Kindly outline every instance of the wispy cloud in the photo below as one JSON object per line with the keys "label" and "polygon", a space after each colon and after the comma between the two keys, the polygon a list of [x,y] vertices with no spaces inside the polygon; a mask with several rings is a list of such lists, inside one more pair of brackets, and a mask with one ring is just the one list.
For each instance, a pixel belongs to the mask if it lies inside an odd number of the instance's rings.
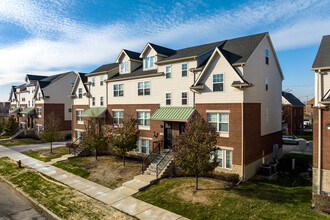
{"label": "wispy cloud", "polygon": [[[78,4],[73,0],[53,0],[49,1],[27,0],[1,0],[0,5],[0,22],[12,23],[23,28],[31,34],[30,38],[11,46],[0,43],[0,85],[21,81],[26,73],[48,74],[55,69],[59,71],[75,70],[80,71],[89,66],[113,62],[122,48],[140,50],[149,41],[162,44],[176,48],[225,39],[265,31],[270,31],[276,48],[281,50],[314,44],[320,40],[320,36],[330,29],[330,16],[318,9],[326,7],[330,9],[328,0],[303,0],[257,1],[239,5],[235,8],[226,11],[222,9],[211,9],[199,14],[199,7],[204,7],[206,3],[202,1],[186,1],[178,2],[168,8],[147,5],[139,7],[134,15],[135,19],[131,21],[117,21],[103,25],[91,24],[86,21],[77,21],[69,16],[68,11],[73,10]],[[325,17],[320,16],[316,19],[321,12]]]}

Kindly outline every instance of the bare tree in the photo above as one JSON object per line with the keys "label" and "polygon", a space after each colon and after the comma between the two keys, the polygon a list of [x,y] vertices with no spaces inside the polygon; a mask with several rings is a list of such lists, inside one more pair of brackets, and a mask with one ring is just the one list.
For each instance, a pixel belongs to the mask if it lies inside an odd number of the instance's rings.
{"label": "bare tree", "polygon": [[116,127],[108,133],[111,133],[108,137],[108,142],[114,150],[116,152],[123,158],[123,166],[125,166],[125,159],[127,152],[131,151],[135,149],[136,149],[136,144],[138,140],[139,136],[139,132],[137,128],[137,120],[131,117],[124,117],[122,124]]}
{"label": "bare tree", "polygon": [[52,154],[52,142],[53,142],[59,137],[60,133],[60,121],[59,119],[54,112],[51,112],[46,118],[45,125],[42,132],[40,133],[40,137],[43,141],[48,142],[50,142],[50,151]]}
{"label": "bare tree", "polygon": [[19,127],[18,121],[17,123],[14,116],[10,116],[7,120],[7,122],[5,124],[5,129],[3,129],[11,135],[15,134],[18,131]]}
{"label": "bare tree", "polygon": [[[187,124],[186,128],[183,134],[178,137],[178,144],[174,150],[174,159],[176,163],[186,174],[190,175],[194,175],[196,178],[196,190],[198,190],[198,177],[201,175],[211,171],[218,165],[216,156],[215,152],[216,148],[215,149],[217,135],[213,126],[209,128],[205,120],[199,115],[195,115]],[[211,161],[211,157],[213,157]]]}
{"label": "bare tree", "polygon": [[85,130],[86,130],[83,135],[82,144],[87,148],[91,150],[95,151],[95,159],[97,160],[98,151],[101,149],[105,148],[107,145],[106,139],[104,135],[103,129],[101,125],[101,119],[97,117],[90,117],[90,118],[86,120]]}

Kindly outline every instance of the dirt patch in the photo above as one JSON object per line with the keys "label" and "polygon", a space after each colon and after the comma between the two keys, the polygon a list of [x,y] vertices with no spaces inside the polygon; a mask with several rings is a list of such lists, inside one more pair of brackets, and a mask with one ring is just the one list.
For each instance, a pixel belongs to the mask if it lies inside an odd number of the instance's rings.
{"label": "dirt patch", "polygon": [[123,165],[122,159],[118,158],[114,156],[100,156],[96,161],[94,157],[82,157],[75,160],[68,160],[73,166],[77,166],[84,169],[89,170],[90,174],[88,178],[90,180],[98,183],[110,188],[116,188],[121,186],[125,182],[133,179],[137,175],[141,174],[141,162],[133,160],[126,160],[125,168]]}
{"label": "dirt patch", "polygon": [[204,178],[200,178],[199,181],[199,190],[195,190],[195,182],[193,182],[182,184],[177,188],[171,189],[170,192],[171,193],[177,194],[182,200],[188,203],[197,203],[207,205],[214,203],[211,197],[214,193],[214,191],[218,191],[222,190],[226,187],[225,186],[222,182],[222,181],[212,179]]}

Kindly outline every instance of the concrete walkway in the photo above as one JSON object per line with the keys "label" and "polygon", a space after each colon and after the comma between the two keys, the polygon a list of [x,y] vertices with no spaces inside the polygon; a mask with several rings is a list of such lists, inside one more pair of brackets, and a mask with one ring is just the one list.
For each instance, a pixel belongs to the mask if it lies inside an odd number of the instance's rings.
{"label": "concrete walkway", "polygon": [[[39,144],[21,145],[19,145],[11,146],[10,149],[23,153],[34,151],[42,150],[46,149],[50,149],[50,143],[41,143]],[[66,143],[71,143],[71,140],[67,140],[69,141],[53,142],[53,148],[61,147],[66,145]]]}
{"label": "concrete walkway", "polygon": [[27,156],[9,148],[0,145],[0,156],[6,156],[16,161],[21,160],[23,164],[30,167],[35,170],[51,177],[58,181],[63,183],[91,197],[110,205],[115,208],[138,218],[147,220],[152,219],[162,219],[166,220],[177,219],[181,220],[186,218],[166,210],[147,203],[132,197],[131,195],[135,194],[136,191],[123,186],[120,187],[113,190],[80,177],[46,163]]}

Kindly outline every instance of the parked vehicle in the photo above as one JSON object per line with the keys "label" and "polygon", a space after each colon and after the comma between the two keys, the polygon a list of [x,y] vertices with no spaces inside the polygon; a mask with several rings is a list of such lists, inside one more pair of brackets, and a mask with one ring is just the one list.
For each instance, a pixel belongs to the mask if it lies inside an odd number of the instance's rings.
{"label": "parked vehicle", "polygon": [[298,138],[294,135],[283,135],[282,138],[282,143],[285,144],[295,144],[295,145],[299,144],[299,142],[300,138]]}

